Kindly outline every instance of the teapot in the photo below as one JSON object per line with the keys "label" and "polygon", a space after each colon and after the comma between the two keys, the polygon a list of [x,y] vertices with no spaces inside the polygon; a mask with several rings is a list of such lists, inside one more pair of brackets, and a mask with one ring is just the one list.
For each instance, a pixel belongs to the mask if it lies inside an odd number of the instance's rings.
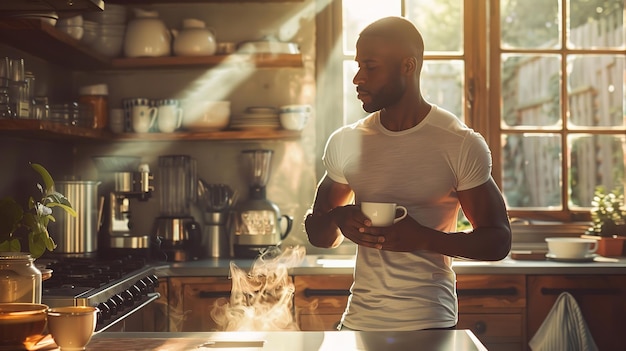
{"label": "teapot", "polygon": [[158,12],[136,8],[135,10],[135,18],[128,23],[124,41],[124,53],[126,57],[150,57],[169,56],[171,52],[171,34],[159,16]]}
{"label": "teapot", "polygon": [[180,56],[198,56],[211,55],[215,54],[217,47],[215,36],[209,29],[207,29],[204,22],[197,19],[189,18],[183,20],[183,28],[179,31],[172,29],[172,33],[174,37],[174,41],[173,50],[175,55]]}

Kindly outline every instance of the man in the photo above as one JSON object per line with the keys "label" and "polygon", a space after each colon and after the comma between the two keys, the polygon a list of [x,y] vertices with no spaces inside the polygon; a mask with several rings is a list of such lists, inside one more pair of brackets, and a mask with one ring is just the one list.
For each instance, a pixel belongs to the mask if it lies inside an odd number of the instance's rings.
{"label": "man", "polygon": [[[455,328],[457,321],[457,305],[454,273],[451,267],[452,256],[483,260],[501,260],[510,250],[511,232],[505,205],[501,194],[491,176],[491,154],[484,139],[448,112],[425,101],[420,92],[420,73],[423,61],[424,44],[419,32],[411,22],[399,17],[390,17],[376,21],[362,31],[356,45],[356,59],[359,69],[353,80],[364,110],[372,114],[357,122],[335,131],[328,141],[323,159],[327,172],[319,183],[311,214],[306,215],[305,226],[309,240],[314,246],[326,248],[336,247],[346,238],[358,244],[354,278],[351,294],[340,328],[358,330],[416,330],[438,328]],[[408,208],[408,216],[390,227],[372,227],[370,221],[360,210],[359,204],[364,201],[397,203]],[[470,232],[455,232],[458,212],[461,207],[473,228]]]}

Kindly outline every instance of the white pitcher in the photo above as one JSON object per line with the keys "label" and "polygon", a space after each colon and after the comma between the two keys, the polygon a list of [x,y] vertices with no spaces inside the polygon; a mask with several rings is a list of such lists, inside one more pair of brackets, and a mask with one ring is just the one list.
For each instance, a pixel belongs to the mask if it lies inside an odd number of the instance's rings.
{"label": "white pitcher", "polygon": [[180,56],[195,56],[214,55],[217,49],[217,45],[215,36],[211,30],[207,29],[205,23],[197,19],[189,18],[183,20],[183,28],[179,31],[172,29],[174,40],[173,50],[175,55]]}
{"label": "white pitcher", "polygon": [[145,10],[137,8],[135,10],[135,18],[128,23],[125,36],[124,45],[124,53],[126,57],[152,57],[169,56],[171,53],[171,33],[160,18],[158,12],[154,11]]}

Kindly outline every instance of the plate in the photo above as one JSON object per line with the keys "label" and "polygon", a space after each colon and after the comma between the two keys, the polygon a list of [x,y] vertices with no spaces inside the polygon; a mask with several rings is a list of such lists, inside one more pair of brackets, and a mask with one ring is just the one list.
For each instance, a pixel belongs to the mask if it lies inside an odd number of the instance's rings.
{"label": "plate", "polygon": [[549,253],[545,256],[550,260],[560,262],[568,262],[572,263],[585,262],[593,262],[596,257],[599,255],[595,254],[591,254],[581,258],[560,258],[555,256],[555,255]]}

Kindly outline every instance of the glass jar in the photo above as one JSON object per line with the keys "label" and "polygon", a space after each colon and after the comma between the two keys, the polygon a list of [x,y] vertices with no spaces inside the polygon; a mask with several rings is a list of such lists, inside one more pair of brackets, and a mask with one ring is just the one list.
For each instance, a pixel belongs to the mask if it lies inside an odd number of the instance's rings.
{"label": "glass jar", "polygon": [[40,270],[35,266],[34,261],[30,254],[22,252],[0,252],[0,303],[16,302],[29,303],[41,303],[42,289],[42,278]]}

